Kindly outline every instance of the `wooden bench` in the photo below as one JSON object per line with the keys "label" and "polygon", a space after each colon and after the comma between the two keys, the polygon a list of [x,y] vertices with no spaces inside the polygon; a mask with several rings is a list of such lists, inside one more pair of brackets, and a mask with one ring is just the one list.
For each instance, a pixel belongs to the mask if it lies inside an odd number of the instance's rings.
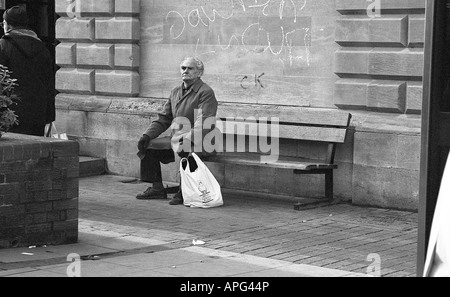
{"label": "wooden bench", "polygon": [[[327,147],[326,152],[320,160],[303,159],[298,157],[290,157],[280,156],[276,161],[266,162],[261,161],[261,152],[246,153],[231,151],[225,151],[204,159],[208,162],[278,168],[293,170],[293,174],[323,174],[325,178],[325,197],[329,201],[333,201],[333,171],[339,167],[334,163],[337,145],[345,143],[352,115],[347,112],[329,109],[297,108],[249,105],[238,109],[234,106],[228,105],[220,105],[218,112],[218,127],[222,132],[225,138],[229,135],[233,135],[235,141],[238,136],[253,137],[260,136],[268,117],[280,119],[275,130],[279,129],[279,136],[270,134],[268,138],[277,137],[281,139],[291,139],[297,141],[305,141],[320,142]],[[245,126],[241,125],[245,119]],[[251,121],[252,117],[256,121]]]}

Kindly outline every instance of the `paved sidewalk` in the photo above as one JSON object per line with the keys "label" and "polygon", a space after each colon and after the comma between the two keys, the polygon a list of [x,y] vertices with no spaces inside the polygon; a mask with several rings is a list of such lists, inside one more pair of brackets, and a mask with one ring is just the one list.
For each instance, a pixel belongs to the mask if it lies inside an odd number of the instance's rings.
{"label": "paved sidewalk", "polygon": [[[370,208],[341,204],[296,211],[293,206],[296,200],[277,200],[246,196],[226,191],[224,195],[225,206],[212,209],[193,209],[182,206],[170,206],[166,200],[139,201],[134,198],[136,194],[146,189],[149,184],[134,182],[130,178],[117,176],[101,176],[80,179],[80,234],[79,243],[75,245],[0,250],[0,276],[67,276],[67,271],[72,262],[68,262],[67,256],[74,253],[81,256],[81,276],[92,276],[205,277],[233,276],[250,277],[295,277],[366,276],[367,272],[376,273],[379,266],[382,277],[415,277],[416,267],[417,213]],[[194,246],[194,241],[202,244]]]}

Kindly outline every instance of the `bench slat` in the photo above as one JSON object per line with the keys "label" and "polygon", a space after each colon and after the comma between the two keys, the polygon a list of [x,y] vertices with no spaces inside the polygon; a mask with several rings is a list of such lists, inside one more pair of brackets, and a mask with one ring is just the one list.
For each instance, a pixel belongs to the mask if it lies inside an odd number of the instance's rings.
{"label": "bench slat", "polygon": [[351,117],[350,113],[339,110],[328,109],[310,108],[291,107],[273,106],[249,105],[241,105],[237,108],[235,105],[223,104],[218,107],[217,117],[224,119],[228,117],[232,118],[247,117],[253,117],[257,119],[262,118],[270,118],[274,117],[279,119],[280,123],[285,123],[303,125],[325,125],[343,127],[348,127]]}
{"label": "bench slat", "polygon": [[271,163],[265,163],[261,161],[261,155],[248,153],[247,154],[237,153],[227,153],[226,155],[222,154],[219,154],[205,158],[205,162],[216,162],[228,164],[248,165],[255,166],[276,168],[289,169],[304,171],[322,170],[331,169],[337,169],[338,166],[334,164],[328,164],[320,162],[316,160],[308,160],[297,158],[280,156],[278,161]]}
{"label": "bench slat", "polygon": [[231,134],[247,136],[265,136],[272,137],[271,132],[273,128],[279,131],[279,138],[286,138],[290,139],[314,141],[338,143],[344,143],[348,131],[344,128],[317,127],[311,126],[302,126],[304,127],[285,125],[273,125],[253,123],[248,123],[229,121],[224,122],[218,123],[217,128],[224,134]]}

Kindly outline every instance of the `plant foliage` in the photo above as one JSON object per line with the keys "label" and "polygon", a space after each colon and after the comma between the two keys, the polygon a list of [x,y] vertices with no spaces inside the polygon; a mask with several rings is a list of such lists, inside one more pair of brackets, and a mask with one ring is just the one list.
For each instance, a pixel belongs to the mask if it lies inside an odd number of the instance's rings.
{"label": "plant foliage", "polygon": [[6,66],[0,65],[0,82],[1,86],[0,103],[0,138],[4,133],[8,132],[11,127],[18,124],[18,118],[14,111],[10,109],[12,106],[17,104],[19,100],[18,96],[14,94],[14,89],[17,85],[17,80],[12,78],[11,77],[11,73]]}

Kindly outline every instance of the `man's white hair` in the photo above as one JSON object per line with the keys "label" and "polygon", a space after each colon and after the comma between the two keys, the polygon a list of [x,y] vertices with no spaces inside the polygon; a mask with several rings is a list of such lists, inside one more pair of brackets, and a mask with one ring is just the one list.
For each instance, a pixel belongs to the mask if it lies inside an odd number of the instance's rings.
{"label": "man's white hair", "polygon": [[205,69],[204,64],[199,58],[195,57],[185,57],[180,64],[181,64],[186,61],[191,60],[195,62],[197,69],[201,71],[202,75],[203,75]]}

